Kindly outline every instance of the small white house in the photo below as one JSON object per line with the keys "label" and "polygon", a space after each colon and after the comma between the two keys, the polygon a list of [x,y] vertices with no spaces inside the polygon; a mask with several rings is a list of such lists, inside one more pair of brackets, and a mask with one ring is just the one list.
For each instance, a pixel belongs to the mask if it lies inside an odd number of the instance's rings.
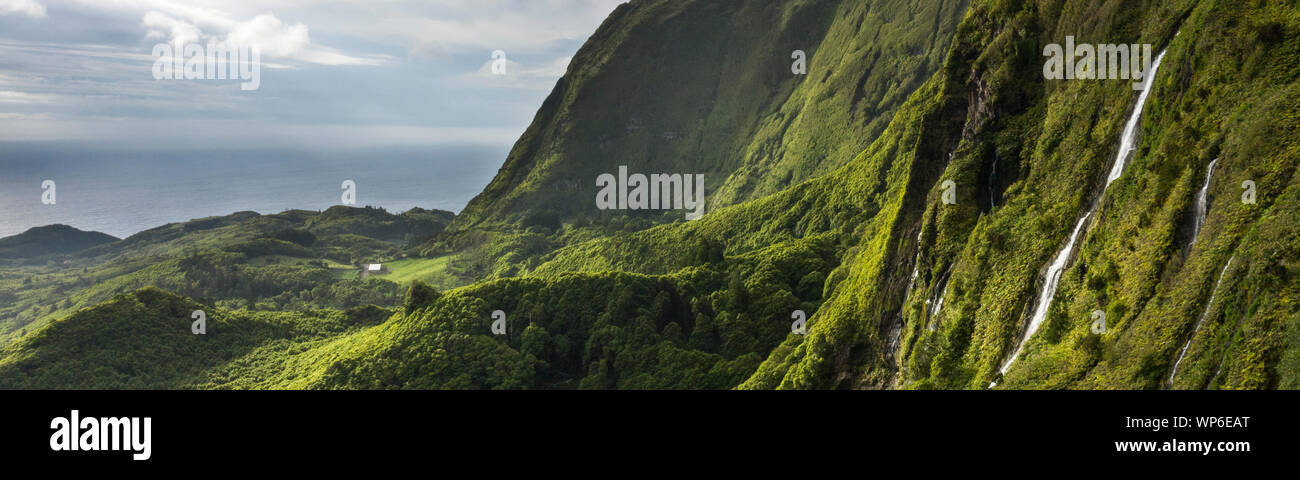
{"label": "small white house", "polygon": [[383,275],[389,273],[384,267],[382,263],[372,263],[363,265],[361,276],[363,280],[371,275]]}

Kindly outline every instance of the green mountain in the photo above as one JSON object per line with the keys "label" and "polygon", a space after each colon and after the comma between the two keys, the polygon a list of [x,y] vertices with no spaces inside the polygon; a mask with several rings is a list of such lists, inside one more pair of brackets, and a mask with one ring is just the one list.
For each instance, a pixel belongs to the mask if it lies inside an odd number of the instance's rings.
{"label": "green mountain", "polygon": [[[346,322],[361,293],[270,303],[189,299],[153,290],[93,301],[106,303],[52,321],[0,351],[0,387],[339,388],[1176,388],[1300,388],[1300,180],[1293,175],[1300,161],[1300,2],[977,0],[969,2],[763,2],[639,1],[620,6],[582,48],[491,185],[436,237],[374,240],[390,247],[356,255],[407,255],[431,278],[453,278],[435,288],[411,280],[404,299],[379,303],[363,321]],[[202,244],[219,252],[139,265],[168,278],[244,280],[261,268],[216,274],[208,269],[265,255],[327,257],[368,242],[331,230],[322,246],[281,230],[310,230],[311,220],[249,218],[215,221],[212,230],[166,230],[137,246],[92,249],[101,259]],[[643,173],[705,173],[709,208],[700,220],[681,222],[679,213],[621,214],[595,209],[595,178],[622,165]],[[1161,60],[1151,81],[1045,79],[1046,46],[1080,44],[1149,44]],[[215,318],[250,323],[237,334],[216,327],[198,339],[187,330],[193,306],[212,305]],[[71,377],[60,371],[81,360],[107,366],[94,376]],[[196,352],[194,361],[163,372],[152,365],[178,352]],[[142,288],[107,271],[77,293],[108,285]],[[792,50],[808,54],[807,75],[791,73]],[[209,289],[152,284],[197,299]],[[122,332],[157,332],[158,343],[144,343]],[[0,283],[40,276],[7,270]],[[280,289],[258,285],[247,292],[257,296]],[[807,334],[791,331],[803,312]]]}
{"label": "green mountain", "polygon": [[[1181,388],[1269,388],[1296,385],[1295,237],[1286,210],[1294,209],[1292,176],[1297,160],[1294,143],[1261,141],[1294,137],[1296,104],[1284,94],[1296,85],[1296,9],[1276,4],[1165,3],[1157,6],[1132,1],[1103,15],[1079,2],[987,2],[971,7],[943,69],[900,110],[883,136],[847,167],[773,196],[721,211],[692,224],[570,246],[536,270],[541,276],[585,267],[664,271],[672,267],[636,252],[663,251],[695,233],[727,239],[732,253],[828,229],[824,219],[842,215],[853,245],[827,283],[828,297],[806,338],[792,338],[776,350],[745,387],[833,388],[838,387],[983,388],[995,380],[1005,387],[1054,388],[1157,388],[1166,383],[1182,347],[1191,339],[1186,359],[1173,384]],[[1116,154],[1122,127],[1136,99],[1129,82],[1053,82],[1042,79],[1043,44],[1061,42],[1067,34],[1096,43],[1148,42],[1169,52],[1141,121],[1141,142],[1123,175],[1104,196],[1099,196]],[[1047,266],[1071,235],[1071,228],[1092,202],[1101,202],[1100,214],[1089,218],[1045,322],[1003,379],[999,368],[1012,355],[1031,318]],[[1219,158],[1208,189],[1208,214],[1193,243],[1197,192],[1213,159]],[[1238,202],[1245,180],[1272,193],[1253,204]],[[945,205],[943,181],[953,181],[960,202]],[[1095,311],[1106,315],[1106,333],[1091,335]],[[1216,284],[1229,257],[1236,260]]]}
{"label": "green mountain", "polygon": [[[336,206],[322,212],[293,210],[271,215],[244,212],[166,225],[67,255],[0,263],[0,339],[15,339],[78,310],[145,287],[157,287],[224,307],[268,310],[324,307],[349,308],[368,304],[399,305],[406,281],[390,281],[390,275],[405,274],[404,265],[416,269],[427,260],[407,258],[404,247],[420,243],[441,231],[453,216],[450,212],[416,209],[395,215],[379,209]],[[450,274],[417,277],[444,286],[461,282]],[[362,266],[381,262],[389,270],[373,276],[363,271]]]}
{"label": "green mountain", "polygon": [[[150,287],[72,314],[25,338],[22,343],[4,349],[5,361],[0,364],[0,388],[220,388],[249,377],[241,370],[249,358],[256,358],[259,364],[268,364],[292,352],[297,352],[357,332],[386,318],[391,313],[375,307],[341,311],[273,312],[227,311]],[[193,312],[205,312],[206,335],[192,334]]]}
{"label": "green mountain", "polygon": [[118,240],[117,238],[98,232],[88,232],[64,225],[51,225],[42,227],[34,227],[20,234],[0,239],[0,259],[28,259],[48,255],[69,254],[76,253],[89,248]]}
{"label": "green mountain", "polygon": [[[513,223],[541,217],[569,223],[577,218],[604,220],[593,208],[596,176],[626,165],[631,172],[706,174],[709,210],[765,196],[842,166],[880,135],[902,102],[940,67],[967,1],[934,2],[813,0],[781,2],[722,2],[703,0],[632,1],[618,7],[575,55],[569,67],[509,155],[497,176],[452,223],[451,231]],[[795,50],[806,55],[807,74],[792,74]]]}

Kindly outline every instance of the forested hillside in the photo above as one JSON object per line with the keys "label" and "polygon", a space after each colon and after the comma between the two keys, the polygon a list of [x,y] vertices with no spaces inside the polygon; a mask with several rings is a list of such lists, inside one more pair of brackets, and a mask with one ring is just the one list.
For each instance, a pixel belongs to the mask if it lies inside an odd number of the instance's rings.
{"label": "forested hillside", "polygon": [[[85,238],[97,239],[92,246],[66,251],[25,249],[25,255],[0,260],[0,341],[12,341],[68,314],[144,287],[156,287],[224,307],[264,310],[287,310],[319,307],[350,308],[370,304],[397,306],[405,289],[403,282],[388,281],[389,276],[366,276],[363,265],[397,260],[396,265],[429,263],[424,260],[405,260],[404,246],[417,244],[440,232],[453,216],[450,212],[416,209],[396,215],[378,209],[337,206],[322,212],[288,211],[272,215],[244,212],[157,227],[121,240],[91,232],[81,232],[68,227],[39,229],[0,242],[22,245],[71,245]],[[461,282],[447,275],[423,278],[446,286]],[[40,242],[26,241],[39,231]]]}
{"label": "forested hillside", "polygon": [[[19,313],[35,328],[0,351],[0,387],[195,388],[901,388],[1260,389],[1300,387],[1300,178],[1300,1],[1019,0],[738,2],[634,1],[619,7],[581,49],[493,181],[460,215],[336,211],[213,219],[159,229],[36,266],[12,266],[0,281],[16,288],[0,314]],[[620,164],[643,172],[706,173],[709,208],[701,220],[682,221],[679,213],[597,211],[594,180]],[[1161,61],[1148,80],[1049,80],[1044,76],[1045,46],[1067,42],[1148,45]],[[346,265],[379,259],[419,262],[422,280],[380,283],[331,277],[329,261]],[[189,334],[189,309],[210,308],[219,325],[201,339]],[[793,50],[808,54],[807,75],[791,73]],[[103,367],[92,374],[63,372],[78,361]],[[166,252],[172,257],[126,261],[129,253]],[[76,303],[44,312],[46,299],[65,297]],[[265,258],[311,259],[305,264],[257,261]],[[271,263],[297,282],[281,285]],[[73,282],[77,266],[96,276]],[[163,368],[180,351],[193,357]],[[803,313],[808,331],[791,327]]]}

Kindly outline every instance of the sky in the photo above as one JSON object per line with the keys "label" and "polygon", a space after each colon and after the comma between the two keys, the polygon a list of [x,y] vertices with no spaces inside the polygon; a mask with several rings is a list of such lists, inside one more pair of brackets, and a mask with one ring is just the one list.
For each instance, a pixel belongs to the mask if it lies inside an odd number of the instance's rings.
{"label": "sky", "polygon": [[[0,0],[0,142],[16,140],[126,145],[133,149],[210,149],[225,146],[257,147],[403,145],[451,143],[511,144],[519,136],[583,42],[621,0],[185,0]],[[242,91],[239,80],[157,80],[153,72],[155,45],[213,42],[256,46],[261,53],[259,89]],[[506,52],[506,75],[494,75],[491,67],[495,50]]]}

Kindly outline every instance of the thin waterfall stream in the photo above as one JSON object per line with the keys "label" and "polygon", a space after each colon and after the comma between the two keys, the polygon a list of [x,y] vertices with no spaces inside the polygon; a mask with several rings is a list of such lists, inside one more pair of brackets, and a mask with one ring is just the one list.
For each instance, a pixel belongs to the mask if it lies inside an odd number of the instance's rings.
{"label": "thin waterfall stream", "polygon": [[[1000,373],[1005,375],[1028,341],[1045,320],[1055,295],[1060,279],[1072,256],[1077,243],[1087,221],[1101,205],[1101,199],[1112,183],[1122,175],[1128,160],[1136,148],[1136,139],[1140,124],[1140,119],[1152,89],[1156,74],[1167,50],[1158,54],[1143,82],[1140,95],[1126,123],[1120,140],[1120,144],[1114,164],[1107,178],[1105,187],[1089,209],[1079,220],[1066,244],[1048,266],[1043,286],[1027,329],[1018,342],[1015,351],[1005,362],[1000,369]],[[997,385],[993,383],[990,387]]]}
{"label": "thin waterfall stream", "polygon": [[1203,325],[1209,314],[1216,298],[1217,292],[1229,267],[1230,267],[1235,257],[1230,258],[1221,271],[1211,293],[1209,300],[1206,305],[1196,324],[1192,333],[1183,347],[1172,369],[1167,381],[1167,386],[1172,388],[1174,378],[1193,340]]}

